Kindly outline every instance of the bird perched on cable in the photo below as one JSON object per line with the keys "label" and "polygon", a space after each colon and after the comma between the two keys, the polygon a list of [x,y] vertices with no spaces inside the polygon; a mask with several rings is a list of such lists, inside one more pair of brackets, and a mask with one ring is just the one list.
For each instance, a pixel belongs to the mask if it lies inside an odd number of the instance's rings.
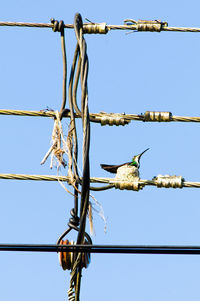
{"label": "bird perched on cable", "polygon": [[130,173],[132,177],[139,177],[140,158],[149,148],[147,149],[138,155],[135,155],[132,159],[132,161],[124,163],[120,165],[113,165],[101,164],[101,168],[111,173],[117,174],[117,177],[119,174],[119,178],[124,179],[125,181],[124,177],[129,177]]}

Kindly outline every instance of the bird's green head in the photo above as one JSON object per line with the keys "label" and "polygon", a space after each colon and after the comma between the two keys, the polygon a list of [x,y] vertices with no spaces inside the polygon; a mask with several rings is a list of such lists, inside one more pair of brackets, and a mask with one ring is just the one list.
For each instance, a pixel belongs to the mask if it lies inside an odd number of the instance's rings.
{"label": "bird's green head", "polygon": [[140,159],[143,154],[148,150],[149,150],[149,148],[147,149],[140,154],[133,157],[131,162],[130,165],[133,166],[134,166],[139,169],[140,165]]}
{"label": "bird's green head", "polygon": [[130,164],[131,166],[135,166],[135,167],[139,168],[139,162],[137,156],[134,156],[132,159],[131,163]]}

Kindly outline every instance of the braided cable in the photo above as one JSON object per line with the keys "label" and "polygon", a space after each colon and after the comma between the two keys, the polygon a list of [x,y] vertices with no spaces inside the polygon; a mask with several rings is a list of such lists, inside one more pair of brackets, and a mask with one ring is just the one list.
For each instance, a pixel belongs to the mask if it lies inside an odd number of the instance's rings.
{"label": "braided cable", "polygon": [[[127,124],[134,119],[134,121],[157,122],[200,122],[200,117],[180,116],[176,116],[169,112],[163,112],[147,111],[143,114],[137,115],[138,114],[133,114],[107,113],[103,112],[97,113],[89,113],[90,121],[94,122],[98,122],[104,125],[105,119],[107,120],[106,124],[111,125],[122,125]],[[35,117],[47,117],[56,118],[56,111],[46,109],[38,111],[18,110],[0,109],[0,115],[26,116]],[[72,102],[77,113],[72,113],[66,110],[62,117],[73,118],[77,118],[81,118],[81,112],[78,108],[78,106],[75,107],[75,101]],[[69,88],[70,98],[73,94],[73,98],[75,99],[75,93],[71,93],[70,89],[72,89],[73,84],[73,73],[71,70],[71,74]],[[119,118],[123,121],[118,122]],[[117,119],[114,118],[116,115]],[[150,115],[150,117],[146,116]]]}
{"label": "braided cable", "polygon": [[[53,28],[53,24],[49,23],[44,23],[24,22],[12,22],[0,21],[0,26],[9,26],[26,27],[45,28]],[[196,27],[175,27],[163,26],[160,31],[180,32],[200,32],[200,28]],[[106,24],[106,28],[105,33],[112,30],[129,30],[133,31],[137,30],[137,24],[129,25],[110,25]],[[90,30],[91,26],[91,24],[89,23],[85,23],[84,25],[83,23],[84,33],[91,34],[96,33],[98,32],[95,32]],[[74,24],[64,24],[64,28],[70,29],[74,29]],[[100,23],[93,23],[93,25],[98,24]],[[99,32],[98,33],[102,33],[103,32]]]}
{"label": "braided cable", "polygon": [[[75,14],[74,25],[75,33],[77,40],[77,45],[75,51],[70,77],[70,97],[71,107],[75,108],[76,112],[80,114],[82,119],[83,137],[83,168],[82,187],[81,192],[80,215],[80,225],[77,240],[77,245],[84,242],[86,219],[89,201],[90,176],[89,159],[90,130],[88,103],[87,79],[88,73],[88,59],[86,51],[86,44],[85,40],[83,36],[83,27],[82,18],[80,14]],[[81,279],[82,267],[81,263],[82,259],[81,253],[78,253],[75,258],[72,268],[70,283],[70,289],[75,288],[75,300],[78,301],[79,300]],[[79,108],[78,108],[76,96],[79,77],[81,78],[81,112]],[[73,84],[73,79],[75,71],[77,61],[78,59],[78,63],[76,73],[74,87]]]}
{"label": "braided cable", "polygon": [[[59,181],[68,182],[69,185],[70,183],[70,177],[66,176],[62,176],[44,175],[36,175],[16,174],[4,174],[0,173],[0,179],[13,180],[23,180],[44,181]],[[93,183],[105,184],[109,184],[108,186],[102,187],[98,187],[99,189],[97,190],[101,190],[101,188],[107,189],[112,188],[115,186],[116,180],[112,178],[108,178],[90,177],[90,182]],[[193,188],[200,188],[200,182],[187,181],[183,180],[182,183],[182,187]],[[142,186],[157,186],[154,176],[154,179],[151,180],[141,179],[138,180],[138,184]],[[80,176],[80,182],[82,182],[82,178]],[[97,187],[93,187],[95,191]],[[91,186],[90,189],[92,190]]]}

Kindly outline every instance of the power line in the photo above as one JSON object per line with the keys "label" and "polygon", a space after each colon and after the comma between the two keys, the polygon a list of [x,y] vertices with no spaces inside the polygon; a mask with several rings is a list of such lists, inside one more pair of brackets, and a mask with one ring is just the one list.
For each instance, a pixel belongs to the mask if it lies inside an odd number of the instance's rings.
{"label": "power line", "polygon": [[[133,120],[135,121],[152,122],[200,122],[200,116],[178,116],[174,115],[170,112],[152,111],[147,111],[142,114],[136,114],[114,113],[107,113],[103,112],[95,113],[89,113],[90,121],[94,122],[98,122],[104,125],[106,124],[111,126],[114,125],[124,125],[128,123]],[[22,110],[0,109],[0,115],[26,116],[33,117],[45,117],[56,118],[56,111],[48,109],[38,111]],[[71,113],[66,110],[61,117],[66,117],[71,118]],[[74,113],[74,118],[81,118],[81,114]]]}
{"label": "power line", "polygon": [[[186,32],[200,32],[200,28],[198,27],[169,27],[166,22],[163,22],[157,23],[157,26],[161,25],[157,31],[155,24],[150,23],[153,21],[146,21],[146,23],[139,21],[134,22],[136,23],[132,23],[120,25],[109,25],[104,22],[102,23],[84,23],[83,25],[84,33],[98,33],[105,34],[110,31],[113,30],[122,30],[143,31],[154,31],[158,32],[163,31],[168,31],[173,32],[171,31]],[[54,25],[50,23],[43,23],[21,22],[14,22],[0,21],[0,26],[7,26],[28,27],[45,28],[49,28],[53,29]],[[64,28],[73,29],[74,29],[74,24],[64,24]],[[164,25],[163,27],[161,23],[165,23],[165,27]],[[139,29],[138,27],[139,24]]]}
{"label": "power line", "polygon": [[[90,182],[93,183],[105,184],[109,184],[112,185],[108,188],[113,188],[113,187],[121,189],[125,189],[138,190],[137,186],[139,186],[140,184],[139,190],[140,189],[145,186],[156,186],[160,188],[162,187],[165,188],[180,188],[184,187],[191,188],[200,188],[200,182],[196,182],[186,181],[180,176],[167,176],[169,175],[163,176],[159,175],[150,180],[142,179],[135,180],[135,182],[127,181],[118,181],[114,178],[102,178],[90,177]],[[45,181],[59,181],[68,182],[69,185],[70,183],[70,176],[38,175],[15,174],[0,174],[0,179],[18,180],[22,180]],[[80,177],[79,178],[80,182],[82,183],[84,178]],[[120,184],[126,185],[124,186],[126,187],[121,187]],[[135,183],[136,187],[132,186]],[[93,190],[92,186],[90,189]]]}
{"label": "power line", "polygon": [[13,251],[36,252],[66,252],[64,251],[75,253],[75,252],[90,253],[95,253],[116,254],[154,254],[177,255],[200,255],[200,246],[176,246],[154,245],[64,245],[42,244],[0,244],[0,251]]}
{"label": "power line", "polygon": [[[63,164],[62,155],[65,151],[62,148],[62,127],[60,122],[63,117],[70,117],[71,121],[66,142],[68,151],[68,177],[63,177],[59,176],[33,175],[0,174],[0,179],[59,181],[65,181],[74,187],[74,207],[71,211],[71,218],[68,224],[69,228],[60,236],[59,241],[65,243],[61,239],[72,230],[78,231],[77,245],[69,244],[56,245],[46,244],[0,244],[0,251],[43,252],[61,252],[61,262],[66,263],[68,257],[71,253],[75,253],[71,261],[71,275],[68,293],[69,300],[79,301],[82,265],[82,253],[128,254],[133,254],[200,255],[200,246],[181,246],[129,245],[102,245],[82,244],[84,241],[88,243],[87,236],[89,236],[85,231],[87,213],[89,205],[89,190],[102,190],[110,188],[129,189],[137,191],[147,185],[160,187],[171,188],[193,187],[200,188],[200,182],[187,182],[180,176],[159,175],[151,180],[143,180],[138,177],[132,182],[106,178],[90,178],[89,156],[90,136],[90,121],[95,122],[99,122],[103,125],[124,125],[128,123],[132,120],[167,122],[173,121],[200,122],[200,117],[195,117],[173,116],[171,112],[152,112],[148,111],[143,114],[138,115],[114,114],[101,113],[97,114],[89,114],[88,101],[88,89],[87,85],[88,67],[87,45],[85,40],[83,34],[106,34],[111,30],[152,31],[158,32],[163,31],[179,31],[200,32],[200,28],[188,28],[168,27],[168,23],[157,20],[152,21],[127,19],[124,25],[107,25],[105,22],[101,23],[90,23],[83,24],[81,14],[76,14],[73,24],[64,24],[64,21],[51,20],[51,24],[41,23],[9,22],[0,22],[0,26],[19,26],[49,28],[53,29],[54,32],[58,31],[61,35],[61,39],[63,63],[63,98],[60,113],[43,110],[38,112],[31,111],[1,110],[0,114],[9,114],[25,116],[33,116],[54,117],[54,128],[52,136],[54,143],[45,156],[46,159],[52,152],[52,164],[53,166],[53,155]],[[69,106],[70,110],[65,108],[66,102],[66,89],[67,69],[64,32],[64,28],[74,28],[77,40],[77,44],[71,69],[69,85]],[[82,118],[83,142],[83,177],[79,178],[77,165],[78,157],[77,134],[75,118]],[[81,109],[79,109],[76,95],[79,81],[81,85]],[[90,183],[106,183],[110,185],[103,187],[91,187]],[[81,185],[81,191],[80,210],[79,207],[79,194],[78,186]]]}

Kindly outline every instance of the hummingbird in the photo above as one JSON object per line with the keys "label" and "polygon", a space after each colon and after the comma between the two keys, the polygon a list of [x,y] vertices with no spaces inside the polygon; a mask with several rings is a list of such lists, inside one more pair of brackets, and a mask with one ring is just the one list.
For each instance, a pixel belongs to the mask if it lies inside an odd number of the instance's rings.
{"label": "hummingbird", "polygon": [[150,149],[148,148],[138,155],[135,155],[132,159],[132,161],[124,163],[120,165],[114,165],[100,164],[101,168],[111,173],[117,173],[118,168],[124,166],[130,166],[134,167],[138,170],[140,166],[140,159],[143,154]]}

